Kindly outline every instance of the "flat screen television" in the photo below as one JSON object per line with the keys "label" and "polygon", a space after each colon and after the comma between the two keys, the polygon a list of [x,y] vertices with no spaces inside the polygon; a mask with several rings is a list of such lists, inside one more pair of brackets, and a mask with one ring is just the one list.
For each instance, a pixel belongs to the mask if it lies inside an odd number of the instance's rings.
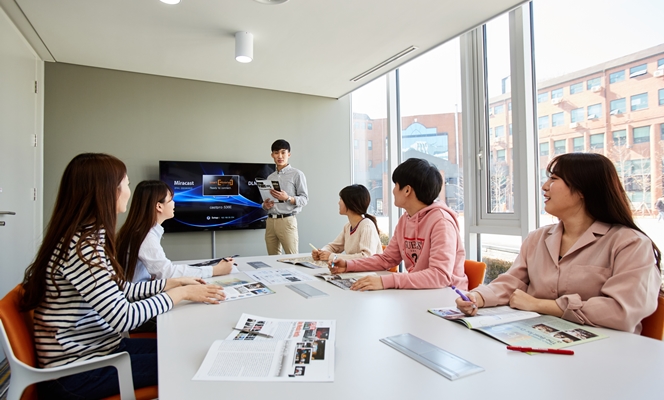
{"label": "flat screen television", "polygon": [[275,170],[275,164],[255,163],[196,162],[183,161],[159,161],[160,179],[174,189],[175,217],[166,221],[162,225],[166,232],[175,232],[244,229],[265,229],[267,214],[261,207],[262,199],[255,181],[256,177],[265,178]]}

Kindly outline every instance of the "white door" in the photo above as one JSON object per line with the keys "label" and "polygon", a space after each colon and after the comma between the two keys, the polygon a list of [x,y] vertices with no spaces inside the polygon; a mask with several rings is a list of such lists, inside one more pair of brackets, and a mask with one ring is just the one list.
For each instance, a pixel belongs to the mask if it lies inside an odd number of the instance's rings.
{"label": "white door", "polygon": [[0,8],[0,298],[22,281],[24,272],[34,256],[41,237],[41,201],[37,201],[35,197],[36,189],[41,181],[41,152],[35,144],[35,138],[41,138],[43,95],[35,93],[35,83],[43,73],[43,62],[38,59],[4,12]]}

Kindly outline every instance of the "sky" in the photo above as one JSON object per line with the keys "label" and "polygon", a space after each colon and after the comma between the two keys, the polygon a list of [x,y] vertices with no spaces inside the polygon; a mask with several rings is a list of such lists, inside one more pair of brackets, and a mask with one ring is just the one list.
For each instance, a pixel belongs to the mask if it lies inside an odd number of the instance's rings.
{"label": "sky", "polygon": [[[664,0],[534,0],[535,64],[537,81],[542,81],[582,69],[664,43]],[[459,38],[456,38],[400,67],[401,112],[403,116],[452,112],[461,110]],[[487,23],[487,67],[489,93],[490,97],[501,93],[501,80],[509,75],[509,40],[507,15],[502,15]],[[381,77],[353,93],[353,111],[367,114],[374,119],[386,117],[386,100],[385,77]]]}

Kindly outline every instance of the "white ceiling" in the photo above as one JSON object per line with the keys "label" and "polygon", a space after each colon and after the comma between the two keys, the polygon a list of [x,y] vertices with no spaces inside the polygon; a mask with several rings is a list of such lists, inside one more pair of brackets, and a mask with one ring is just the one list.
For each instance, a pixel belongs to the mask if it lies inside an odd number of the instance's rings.
{"label": "white ceiling", "polygon": [[[252,0],[184,0],[174,7],[155,0],[0,0],[0,4],[43,60],[259,88],[338,98],[452,38],[519,4],[523,0],[292,0],[280,5],[264,5]],[[254,61],[248,64],[237,63],[234,58],[234,33],[243,30],[254,34]],[[418,46],[418,50],[380,69],[357,83],[350,81],[354,77],[410,46]]]}

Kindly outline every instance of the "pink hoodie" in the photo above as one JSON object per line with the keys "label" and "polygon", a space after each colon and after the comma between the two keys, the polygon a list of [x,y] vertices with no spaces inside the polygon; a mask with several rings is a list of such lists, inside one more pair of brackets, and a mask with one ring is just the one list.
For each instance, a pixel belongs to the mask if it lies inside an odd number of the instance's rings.
{"label": "pink hoodie", "polygon": [[447,287],[453,285],[462,290],[468,290],[468,281],[464,271],[465,252],[461,241],[458,224],[454,212],[441,202],[434,202],[410,218],[406,212],[400,219],[395,229],[395,233],[383,253],[360,259],[347,261],[347,271],[387,270],[404,261],[408,273],[397,273],[381,276],[382,282],[385,289],[393,288],[422,289]]}

